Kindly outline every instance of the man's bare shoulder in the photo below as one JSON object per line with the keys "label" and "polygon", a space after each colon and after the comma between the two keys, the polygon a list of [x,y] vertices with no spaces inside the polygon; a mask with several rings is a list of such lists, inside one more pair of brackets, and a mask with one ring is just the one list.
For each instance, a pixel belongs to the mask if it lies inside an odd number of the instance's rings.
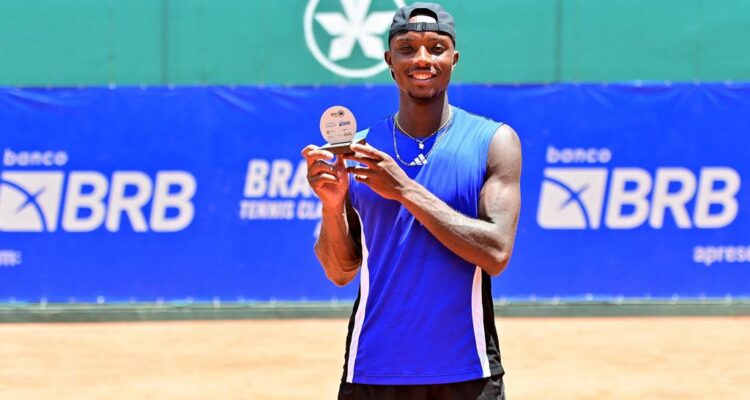
{"label": "man's bare shoulder", "polygon": [[521,161],[521,142],[518,134],[509,124],[502,124],[496,131],[490,143],[488,158],[488,166],[492,173],[499,172],[503,174],[510,173],[520,173]]}

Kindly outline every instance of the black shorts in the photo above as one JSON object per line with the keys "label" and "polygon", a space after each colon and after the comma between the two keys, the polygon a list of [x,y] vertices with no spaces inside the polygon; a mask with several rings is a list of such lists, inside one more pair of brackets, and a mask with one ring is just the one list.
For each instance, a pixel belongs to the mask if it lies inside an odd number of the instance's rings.
{"label": "black shorts", "polygon": [[502,374],[493,377],[457,383],[424,385],[378,385],[354,384],[345,382],[341,383],[337,400],[505,400],[505,394]]}

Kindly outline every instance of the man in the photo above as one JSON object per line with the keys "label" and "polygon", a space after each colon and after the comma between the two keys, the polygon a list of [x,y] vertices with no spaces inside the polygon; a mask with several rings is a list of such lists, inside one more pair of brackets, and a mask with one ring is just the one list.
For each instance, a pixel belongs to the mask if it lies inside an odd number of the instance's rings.
{"label": "man", "polygon": [[501,273],[511,256],[520,205],[521,150],[518,136],[509,126],[470,114],[448,103],[446,90],[460,54],[455,50],[455,30],[452,16],[435,3],[416,3],[397,10],[389,34],[389,48],[384,57],[400,90],[398,113],[370,127],[366,145],[352,144],[354,154],[334,159],[334,155],[311,144],[302,151],[308,166],[308,180],[323,204],[321,233],[314,249],[329,280],[342,287],[360,273],[360,291],[350,320],[343,377],[338,399],[504,399],[503,373],[492,307],[490,277]]}

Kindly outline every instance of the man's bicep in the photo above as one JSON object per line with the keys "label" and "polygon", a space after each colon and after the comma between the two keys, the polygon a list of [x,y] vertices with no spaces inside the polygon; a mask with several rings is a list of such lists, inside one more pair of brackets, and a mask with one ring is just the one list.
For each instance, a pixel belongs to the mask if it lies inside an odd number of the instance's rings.
{"label": "man's bicep", "polygon": [[494,135],[488,153],[488,163],[487,176],[480,195],[479,214],[480,218],[497,225],[502,232],[514,234],[520,209],[521,146],[518,136],[514,130],[507,125],[502,125]]}

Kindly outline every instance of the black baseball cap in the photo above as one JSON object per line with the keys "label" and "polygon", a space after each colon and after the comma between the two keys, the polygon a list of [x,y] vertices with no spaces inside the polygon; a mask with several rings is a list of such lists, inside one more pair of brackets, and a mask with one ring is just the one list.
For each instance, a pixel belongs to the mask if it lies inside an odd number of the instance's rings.
{"label": "black baseball cap", "polygon": [[[450,36],[455,46],[455,23],[452,15],[443,9],[439,4],[422,2],[417,2],[398,9],[395,14],[389,32],[388,43],[395,35],[410,31],[431,31]],[[433,23],[420,22],[416,23],[408,23],[409,19],[418,11],[426,11],[428,15],[433,15],[437,22]]]}

